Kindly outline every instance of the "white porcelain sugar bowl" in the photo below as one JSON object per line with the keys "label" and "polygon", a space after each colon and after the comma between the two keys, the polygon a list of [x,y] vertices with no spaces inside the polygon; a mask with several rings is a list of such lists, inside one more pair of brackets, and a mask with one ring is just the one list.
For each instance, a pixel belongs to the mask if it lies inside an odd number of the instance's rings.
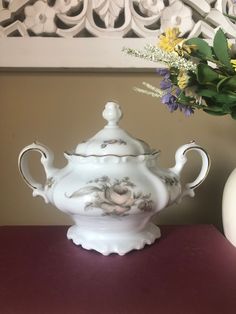
{"label": "white porcelain sugar bowl", "polygon": [[[210,163],[208,153],[194,142],[181,146],[176,153],[176,163],[174,167],[169,169],[161,169],[158,165],[158,157],[159,151],[153,150],[144,142],[131,136],[117,125],[122,115],[119,105],[108,101],[103,112],[103,116],[108,122],[105,127],[89,140],[78,145],[73,153],[66,152],[67,165],[62,169],[53,168],[53,154],[46,146],[36,143],[27,146],[21,151],[18,159],[20,172],[24,180],[33,191],[33,196],[42,196],[46,203],[50,202],[60,210],[70,215],[75,223],[68,231],[67,237],[75,243],[86,249],[93,249],[105,255],[112,253],[124,254],[134,249],[141,249],[146,244],[150,244],[160,237],[160,229],[149,220],[153,215],[174,202],[180,201],[184,195],[194,196],[194,189],[201,184],[207,175]],[[191,150],[195,150],[200,154],[202,161],[201,171],[196,179],[191,183],[181,186],[180,179],[181,171],[187,160],[186,153]],[[44,185],[40,184],[31,176],[28,165],[28,157],[33,150],[41,153],[41,162],[44,168],[47,180]]]}

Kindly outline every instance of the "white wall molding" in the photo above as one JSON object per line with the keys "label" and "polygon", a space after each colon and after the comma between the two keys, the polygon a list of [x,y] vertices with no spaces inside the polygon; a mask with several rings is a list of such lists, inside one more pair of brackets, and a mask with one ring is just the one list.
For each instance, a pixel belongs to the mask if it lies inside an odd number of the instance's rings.
{"label": "white wall molding", "polygon": [[187,37],[198,36],[208,39],[212,39],[216,30],[219,26],[224,30],[229,38],[234,38],[236,33],[236,24],[226,17],[224,12],[236,16],[236,0],[186,0],[182,1],[176,0],[78,0],[0,0],[0,65],[1,69],[22,68],[61,69],[133,69],[154,68],[154,64],[125,56],[121,51],[123,47],[142,48],[147,41],[155,44],[157,36],[167,27],[178,26],[181,30],[182,36]]}

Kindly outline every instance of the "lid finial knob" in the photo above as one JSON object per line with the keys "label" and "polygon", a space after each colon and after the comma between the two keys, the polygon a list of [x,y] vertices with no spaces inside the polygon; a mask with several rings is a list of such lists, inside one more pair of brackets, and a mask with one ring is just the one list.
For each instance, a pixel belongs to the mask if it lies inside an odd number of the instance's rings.
{"label": "lid finial knob", "polygon": [[122,116],[122,113],[118,104],[113,102],[108,102],[105,107],[104,111],[103,112],[103,118],[108,121],[108,123],[106,127],[115,127],[119,124],[118,123]]}

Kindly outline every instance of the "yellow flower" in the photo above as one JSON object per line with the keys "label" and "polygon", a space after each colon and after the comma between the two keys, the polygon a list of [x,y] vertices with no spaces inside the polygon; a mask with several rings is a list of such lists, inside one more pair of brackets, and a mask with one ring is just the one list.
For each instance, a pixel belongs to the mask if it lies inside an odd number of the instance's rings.
{"label": "yellow flower", "polygon": [[235,71],[236,71],[236,59],[233,59],[230,61]]}
{"label": "yellow flower", "polygon": [[178,77],[177,76],[178,85],[180,89],[185,89],[187,87],[189,80],[189,76],[186,71],[180,71]]}
{"label": "yellow flower", "polygon": [[168,28],[163,35],[160,35],[159,40],[159,47],[165,51],[170,52],[171,52],[175,51],[175,47],[183,41],[183,39],[178,37],[180,33],[179,28]]}

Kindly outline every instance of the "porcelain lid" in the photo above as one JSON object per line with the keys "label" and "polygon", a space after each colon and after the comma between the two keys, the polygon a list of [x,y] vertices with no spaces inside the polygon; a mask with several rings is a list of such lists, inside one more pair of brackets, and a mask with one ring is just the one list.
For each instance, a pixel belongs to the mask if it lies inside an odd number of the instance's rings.
{"label": "porcelain lid", "polygon": [[132,137],[124,130],[119,127],[118,123],[122,116],[122,113],[120,109],[119,105],[113,102],[108,102],[105,107],[103,114],[104,119],[108,122],[106,126],[94,136],[87,141],[79,144],[76,148],[75,153],[76,155],[89,156],[93,155],[100,156],[111,155],[124,156],[128,155],[135,156],[154,153],[148,144],[141,140]]}

